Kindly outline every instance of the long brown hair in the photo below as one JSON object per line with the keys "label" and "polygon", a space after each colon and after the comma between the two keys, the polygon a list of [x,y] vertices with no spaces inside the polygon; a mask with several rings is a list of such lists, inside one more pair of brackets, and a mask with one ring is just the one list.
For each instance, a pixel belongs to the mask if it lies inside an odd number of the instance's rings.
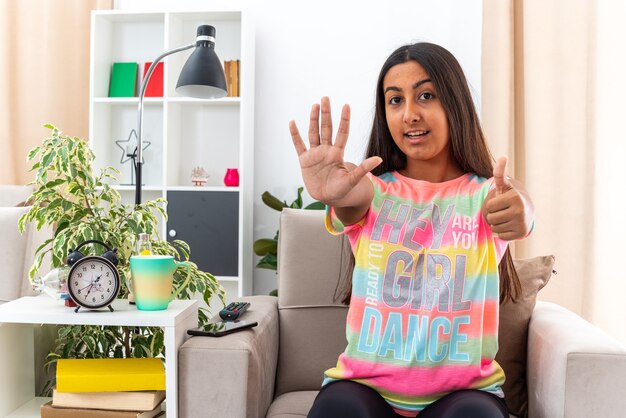
{"label": "long brown hair", "polygon": [[[379,155],[384,161],[371,172],[377,176],[386,172],[405,169],[407,163],[405,154],[399,149],[393,140],[387,124],[383,86],[384,77],[393,66],[413,60],[420,64],[428,74],[437,92],[447,116],[449,126],[450,150],[455,161],[462,170],[486,178],[492,177],[494,160],[486,143],[464,73],[456,58],[443,47],[430,43],[417,43],[399,47],[390,55],[381,68],[376,87],[376,106],[374,119],[365,158]],[[521,294],[521,286],[508,246],[499,265],[500,287],[500,302],[513,301]],[[352,281],[350,276],[344,295],[343,303],[348,304],[350,299]]]}

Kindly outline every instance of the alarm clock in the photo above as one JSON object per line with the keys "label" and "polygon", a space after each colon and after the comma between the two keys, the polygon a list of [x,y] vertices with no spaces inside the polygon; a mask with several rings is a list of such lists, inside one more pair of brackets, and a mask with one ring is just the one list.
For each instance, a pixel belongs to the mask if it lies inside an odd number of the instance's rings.
{"label": "alarm clock", "polygon": [[[71,268],[68,274],[67,282],[68,292],[73,301],[77,304],[76,313],[81,307],[89,309],[98,309],[107,306],[113,312],[111,304],[116,298],[120,289],[120,276],[116,267],[118,263],[117,250],[111,248],[103,242],[98,240],[89,240],[80,244],[75,250],[71,250],[67,258],[67,263]],[[85,256],[78,250],[83,246],[92,243],[98,243],[108,250],[102,255]]]}

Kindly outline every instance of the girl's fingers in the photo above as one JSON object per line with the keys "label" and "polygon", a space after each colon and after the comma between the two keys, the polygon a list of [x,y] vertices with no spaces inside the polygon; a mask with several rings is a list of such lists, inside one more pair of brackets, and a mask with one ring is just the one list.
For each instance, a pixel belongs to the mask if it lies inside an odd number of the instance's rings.
{"label": "girl's fingers", "polygon": [[491,225],[492,232],[499,234],[510,232],[514,232],[518,229],[518,225],[516,222],[512,221],[508,221],[503,223],[495,224]]}
{"label": "girl's fingers", "polygon": [[289,121],[289,128],[293,143],[295,148],[298,155],[299,156],[306,151],[306,147],[300,135],[297,127],[295,121]]}
{"label": "girl's fingers", "polygon": [[497,237],[505,241],[512,241],[517,239],[520,237],[519,233],[513,232],[504,232],[500,233],[496,233]]}
{"label": "girl's fingers", "polygon": [[314,104],[311,109],[310,116],[309,131],[308,135],[309,137],[309,141],[311,148],[318,146],[320,143],[319,125],[320,107],[318,104]]}
{"label": "girl's fingers", "polygon": [[[332,119],[331,115],[330,102],[328,97],[323,97],[321,101],[321,105],[315,104],[311,107],[308,135],[311,149],[320,145],[320,144],[333,145],[332,140]],[[350,128],[350,107],[345,104],[342,110],[341,119],[335,145],[342,149],[345,148]],[[290,130],[294,144],[299,154],[306,150],[294,122],[290,121]],[[293,135],[297,135],[298,143],[296,143],[296,136]]]}
{"label": "girl's fingers", "polygon": [[501,224],[507,222],[512,219],[514,215],[511,212],[508,208],[500,211],[492,212],[488,212],[486,218],[489,225],[493,226]]}
{"label": "girl's fingers", "polygon": [[328,97],[323,97],[321,101],[321,144],[332,145],[332,120],[331,115],[330,102]]}
{"label": "girl's fingers", "polygon": [[335,144],[338,147],[343,149],[346,145],[349,133],[350,125],[350,107],[346,103],[342,109],[341,118],[336,139]]}

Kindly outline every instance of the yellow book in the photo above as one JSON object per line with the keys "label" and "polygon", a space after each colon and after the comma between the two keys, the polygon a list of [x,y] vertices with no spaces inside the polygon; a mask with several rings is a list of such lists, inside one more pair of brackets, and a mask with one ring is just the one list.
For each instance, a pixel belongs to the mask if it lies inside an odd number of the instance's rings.
{"label": "yellow book", "polygon": [[162,360],[157,358],[109,358],[105,359],[57,359],[56,388],[58,392],[97,392],[130,391],[165,390],[165,372]]}

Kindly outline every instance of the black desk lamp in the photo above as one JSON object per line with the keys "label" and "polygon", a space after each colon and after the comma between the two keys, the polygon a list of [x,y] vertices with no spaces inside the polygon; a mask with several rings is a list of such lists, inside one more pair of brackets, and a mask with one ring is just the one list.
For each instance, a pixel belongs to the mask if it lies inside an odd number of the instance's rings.
{"label": "black desk lamp", "polygon": [[197,37],[195,43],[167,51],[154,60],[148,70],[141,86],[138,109],[138,140],[136,166],[136,187],[135,204],[141,204],[142,164],[143,138],[143,101],[147,85],[154,68],[166,56],[192,48],[196,48],[186,62],[181,71],[175,91],[182,95],[197,98],[220,98],[227,95],[227,89],[224,71],[220,60],[215,52],[215,27],[208,25],[200,25],[197,30]]}

